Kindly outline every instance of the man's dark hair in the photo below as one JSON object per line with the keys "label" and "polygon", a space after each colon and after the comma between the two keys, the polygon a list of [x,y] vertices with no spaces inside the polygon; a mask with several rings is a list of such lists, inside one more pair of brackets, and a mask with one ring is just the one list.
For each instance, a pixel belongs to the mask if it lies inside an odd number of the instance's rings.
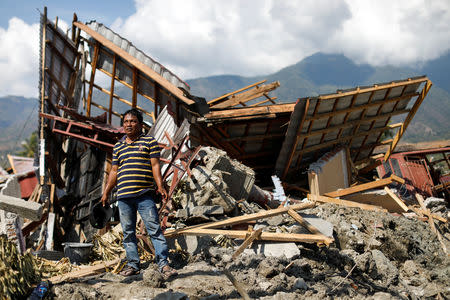
{"label": "man's dark hair", "polygon": [[126,115],[130,114],[131,115],[135,116],[138,120],[141,125],[143,122],[143,118],[142,113],[138,110],[133,108],[133,109],[128,110],[124,113],[123,113],[121,121],[121,122],[123,126],[123,121]]}

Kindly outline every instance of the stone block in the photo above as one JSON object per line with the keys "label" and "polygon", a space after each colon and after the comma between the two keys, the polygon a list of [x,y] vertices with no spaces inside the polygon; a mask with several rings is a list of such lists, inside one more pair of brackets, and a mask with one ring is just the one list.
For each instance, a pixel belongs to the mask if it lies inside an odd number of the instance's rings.
{"label": "stone block", "polygon": [[298,247],[295,243],[288,243],[266,242],[261,243],[254,243],[252,248],[244,250],[244,253],[249,254],[263,254],[267,257],[278,257],[285,256],[288,260],[296,256],[300,255],[300,251]]}

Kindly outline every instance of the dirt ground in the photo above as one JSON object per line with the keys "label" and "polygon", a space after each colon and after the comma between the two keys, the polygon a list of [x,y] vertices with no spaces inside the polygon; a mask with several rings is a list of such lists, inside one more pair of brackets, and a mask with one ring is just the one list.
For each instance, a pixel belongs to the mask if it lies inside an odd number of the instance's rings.
{"label": "dirt ground", "polygon": [[[178,270],[179,275],[164,282],[152,263],[145,263],[141,274],[127,278],[115,274],[107,273],[89,277],[70,283],[57,284],[52,287],[50,298],[59,299],[235,299],[241,298],[235,287],[222,271],[227,269],[244,288],[252,299],[450,299],[450,257],[444,253],[441,245],[427,223],[411,218],[385,213],[366,211],[354,208],[341,207],[331,204],[325,204],[302,212],[314,214],[332,223],[334,227],[335,243],[328,248],[307,244],[298,244],[301,254],[289,259],[282,257],[265,257],[261,254],[251,254],[245,252],[232,262],[231,258],[236,248],[222,248],[217,245],[205,246],[202,252],[194,256],[186,257],[176,253],[171,255],[172,263]],[[440,229],[450,250],[450,235],[449,224],[441,224]]]}

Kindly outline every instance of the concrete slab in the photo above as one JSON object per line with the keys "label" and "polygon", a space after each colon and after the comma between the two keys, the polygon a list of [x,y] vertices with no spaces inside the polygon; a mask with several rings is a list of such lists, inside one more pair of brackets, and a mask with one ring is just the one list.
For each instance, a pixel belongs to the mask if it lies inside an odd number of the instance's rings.
{"label": "concrete slab", "polygon": [[243,250],[245,254],[263,254],[267,257],[269,256],[278,257],[285,256],[288,260],[296,256],[300,255],[300,251],[298,247],[295,243],[289,243],[267,242],[262,243],[254,243],[252,248]]}

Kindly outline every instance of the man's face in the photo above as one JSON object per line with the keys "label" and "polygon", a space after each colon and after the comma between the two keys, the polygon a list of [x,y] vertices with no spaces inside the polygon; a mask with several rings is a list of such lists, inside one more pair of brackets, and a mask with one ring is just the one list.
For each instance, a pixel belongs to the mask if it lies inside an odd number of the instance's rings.
{"label": "man's face", "polygon": [[131,114],[127,114],[124,118],[123,123],[123,127],[125,132],[127,136],[132,137],[138,136],[142,131],[142,127],[137,118],[137,117]]}

